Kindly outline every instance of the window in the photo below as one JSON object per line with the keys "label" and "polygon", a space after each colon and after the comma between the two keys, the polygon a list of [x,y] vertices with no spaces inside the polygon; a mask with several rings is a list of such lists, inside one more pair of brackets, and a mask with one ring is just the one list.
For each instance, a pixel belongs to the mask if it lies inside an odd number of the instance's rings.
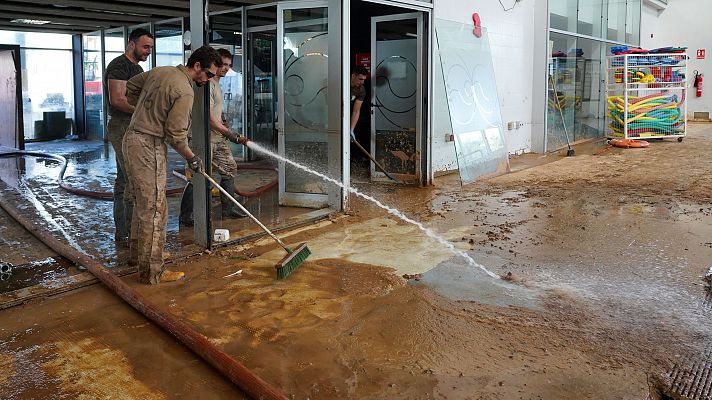
{"label": "window", "polygon": [[98,138],[102,138],[104,130],[103,100],[103,89],[102,84],[103,68],[103,61],[101,58],[101,32],[95,32],[83,35],[83,68],[84,84],[85,106],[85,127],[87,136]]}
{"label": "window", "polygon": [[105,31],[105,45],[104,66],[108,66],[109,63],[115,58],[119,56],[124,53],[126,46],[123,29],[119,28]]}
{"label": "window", "polygon": [[156,66],[175,66],[184,63],[183,57],[182,26],[181,20],[178,20],[155,25],[155,42]]}
{"label": "window", "polygon": [[7,44],[13,44],[21,46],[21,59],[23,80],[22,85],[24,131],[26,140],[63,137],[71,132],[71,121],[74,115],[73,67],[72,60],[72,37],[68,34],[39,33],[29,32],[0,31],[0,42]]}

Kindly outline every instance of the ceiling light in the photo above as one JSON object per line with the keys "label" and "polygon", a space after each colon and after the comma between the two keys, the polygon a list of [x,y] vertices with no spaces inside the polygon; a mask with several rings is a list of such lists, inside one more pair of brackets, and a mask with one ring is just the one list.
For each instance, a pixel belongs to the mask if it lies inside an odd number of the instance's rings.
{"label": "ceiling light", "polygon": [[14,23],[26,24],[35,25],[42,25],[50,23],[52,21],[45,20],[25,19],[14,19],[9,22]]}

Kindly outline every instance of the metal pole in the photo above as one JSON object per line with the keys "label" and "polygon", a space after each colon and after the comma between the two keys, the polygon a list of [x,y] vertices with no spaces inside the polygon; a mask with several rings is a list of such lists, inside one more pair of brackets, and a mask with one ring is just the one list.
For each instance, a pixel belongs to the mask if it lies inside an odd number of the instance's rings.
{"label": "metal pole", "polygon": [[[195,86],[195,98],[192,113],[192,140],[191,147],[194,153],[203,160],[205,166],[211,166],[209,116],[209,85],[207,84],[202,87]],[[212,245],[210,205],[211,197],[210,186],[201,175],[195,174],[192,180],[194,187],[193,195],[194,235],[194,243],[209,249]],[[208,0],[190,0],[190,19],[191,47],[193,51],[202,46],[209,43],[208,32]]]}

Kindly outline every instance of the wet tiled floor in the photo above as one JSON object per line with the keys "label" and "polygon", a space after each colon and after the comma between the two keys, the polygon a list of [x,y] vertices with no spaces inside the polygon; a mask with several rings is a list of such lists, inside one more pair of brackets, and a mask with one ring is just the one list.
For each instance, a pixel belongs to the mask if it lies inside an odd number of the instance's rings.
{"label": "wet tiled floor", "polygon": [[[0,194],[2,200],[25,212],[47,230],[92,257],[103,260],[108,267],[121,267],[126,251],[115,244],[111,201],[75,195],[59,187],[57,178],[62,164],[52,159],[30,156],[0,158]],[[0,293],[39,283],[49,272],[61,277],[77,273],[77,268],[61,267],[62,263],[47,261],[56,255],[18,225],[5,212],[0,212],[0,260],[16,265],[15,273],[0,281]],[[115,175],[115,157],[110,145],[99,141],[56,140],[56,141],[27,144],[26,150],[61,155],[69,161],[63,181],[74,188],[100,192],[111,192]],[[325,213],[324,211],[278,206],[278,190],[276,186],[265,192],[251,197],[239,197],[240,201],[267,226],[272,227],[297,223]],[[179,227],[178,220],[181,195],[168,196],[168,215],[166,249],[174,258],[199,252],[200,248],[193,244],[193,228]],[[241,192],[254,192],[277,179],[277,172],[263,161],[260,165],[250,164],[240,165],[236,182]],[[219,196],[213,196],[213,229],[225,228],[230,230],[232,240],[258,232],[253,222],[247,218],[222,221]],[[169,149],[167,188],[184,188],[185,182],[180,176],[184,169],[183,158]]]}

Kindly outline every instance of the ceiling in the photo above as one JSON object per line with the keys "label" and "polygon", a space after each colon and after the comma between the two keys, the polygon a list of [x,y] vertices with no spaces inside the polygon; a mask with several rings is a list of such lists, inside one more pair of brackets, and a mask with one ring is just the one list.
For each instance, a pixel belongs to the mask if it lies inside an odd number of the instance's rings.
{"label": "ceiling", "polygon": [[[1,0],[0,5],[0,30],[8,30],[38,32],[73,33],[82,33],[115,27],[134,25],[149,22],[155,22],[178,17],[188,17],[190,0],[31,0]],[[209,11],[223,11],[246,5],[267,3],[272,0],[209,0]],[[40,25],[10,21],[22,20],[51,21]]]}

